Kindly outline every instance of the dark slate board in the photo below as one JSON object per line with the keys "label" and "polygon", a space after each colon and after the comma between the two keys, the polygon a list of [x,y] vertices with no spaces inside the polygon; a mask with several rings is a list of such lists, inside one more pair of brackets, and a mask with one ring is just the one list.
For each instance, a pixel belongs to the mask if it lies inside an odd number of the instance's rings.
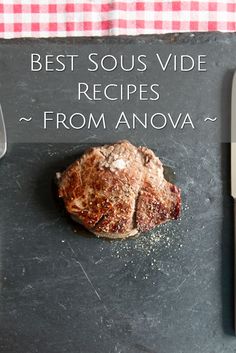
{"label": "dark slate board", "polygon": [[[67,86],[68,76],[63,76],[69,92],[51,91],[41,85],[44,75],[38,76],[39,86],[31,80],[32,75],[23,70],[28,52],[35,50],[46,52],[65,52],[78,47],[87,52],[92,50],[124,52],[131,50],[141,52],[156,49],[160,51],[173,50],[192,53],[205,52],[213,60],[202,84],[206,89],[192,90],[193,79],[199,80],[199,74],[193,73],[189,80],[183,80],[182,95],[171,87],[171,98],[187,109],[195,101],[191,111],[197,116],[205,112],[218,115],[221,119],[214,129],[181,138],[178,133],[160,134],[155,138],[152,132],[123,132],[92,135],[79,133],[79,144],[55,144],[11,143],[6,157],[0,162],[1,258],[1,290],[0,351],[6,353],[64,353],[216,353],[235,353],[236,342],[233,333],[233,224],[232,201],[229,195],[229,145],[216,142],[216,138],[229,120],[230,89],[232,72],[236,65],[236,36],[223,34],[201,34],[193,36],[188,35],[132,38],[1,41],[0,46],[1,85],[0,95],[5,115],[15,117],[6,121],[12,142],[17,140],[14,122],[19,115],[35,112],[39,115],[41,110],[51,105],[69,110],[75,102],[67,98],[75,91]],[[85,148],[93,144],[112,141],[126,137],[136,144],[144,143],[153,148],[167,166],[176,173],[175,181],[183,190],[183,214],[181,220],[163,226],[156,232],[123,242],[113,242],[97,239],[81,229],[74,232],[75,227],[70,221],[56,198],[53,180],[55,171],[62,169],[83,152]],[[162,77],[162,85],[168,89],[167,81],[181,82],[171,72]],[[112,117],[114,106],[107,104],[104,108]],[[168,109],[168,100],[162,99],[162,109]],[[158,242],[155,233],[163,234]],[[154,73],[150,73],[145,79],[150,79]],[[18,125],[19,136],[23,129]],[[50,80],[47,87],[54,87]],[[127,104],[124,109],[132,109]]]}

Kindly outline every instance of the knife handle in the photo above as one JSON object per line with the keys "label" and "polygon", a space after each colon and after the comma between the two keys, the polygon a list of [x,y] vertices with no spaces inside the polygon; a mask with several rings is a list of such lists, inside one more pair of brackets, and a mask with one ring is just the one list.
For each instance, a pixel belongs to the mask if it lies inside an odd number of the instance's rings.
{"label": "knife handle", "polygon": [[234,326],[235,336],[236,334],[236,199],[234,198],[234,231]]}

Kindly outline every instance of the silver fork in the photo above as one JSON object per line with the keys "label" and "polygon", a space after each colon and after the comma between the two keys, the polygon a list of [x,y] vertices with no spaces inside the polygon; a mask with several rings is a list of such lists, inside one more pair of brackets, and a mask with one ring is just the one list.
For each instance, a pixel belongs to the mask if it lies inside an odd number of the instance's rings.
{"label": "silver fork", "polygon": [[1,104],[0,106],[0,159],[4,156],[7,150],[7,140],[5,124],[3,114]]}

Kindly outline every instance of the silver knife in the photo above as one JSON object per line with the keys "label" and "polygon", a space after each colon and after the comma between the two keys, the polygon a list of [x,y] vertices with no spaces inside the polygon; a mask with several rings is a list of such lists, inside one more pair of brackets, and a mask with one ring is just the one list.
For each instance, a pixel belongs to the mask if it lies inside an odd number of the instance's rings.
{"label": "silver knife", "polygon": [[234,315],[235,335],[236,333],[236,70],[233,77],[232,86],[231,107],[231,196],[233,197],[234,201],[234,256]]}
{"label": "silver knife", "polygon": [[4,156],[7,150],[7,140],[5,124],[3,114],[1,104],[0,106],[0,159]]}

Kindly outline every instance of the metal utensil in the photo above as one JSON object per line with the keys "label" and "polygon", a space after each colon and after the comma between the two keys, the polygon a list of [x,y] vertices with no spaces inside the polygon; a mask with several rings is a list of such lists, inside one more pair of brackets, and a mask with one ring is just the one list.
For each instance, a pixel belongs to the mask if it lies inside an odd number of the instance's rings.
{"label": "metal utensil", "polygon": [[4,120],[1,104],[0,107],[0,159],[4,156],[7,150],[7,141],[6,130]]}
{"label": "metal utensil", "polygon": [[232,87],[231,108],[231,194],[234,200],[234,255],[234,264],[235,262],[234,269],[234,307],[235,315],[234,313],[235,329],[235,334],[236,332],[236,73],[235,71],[233,78]]}

